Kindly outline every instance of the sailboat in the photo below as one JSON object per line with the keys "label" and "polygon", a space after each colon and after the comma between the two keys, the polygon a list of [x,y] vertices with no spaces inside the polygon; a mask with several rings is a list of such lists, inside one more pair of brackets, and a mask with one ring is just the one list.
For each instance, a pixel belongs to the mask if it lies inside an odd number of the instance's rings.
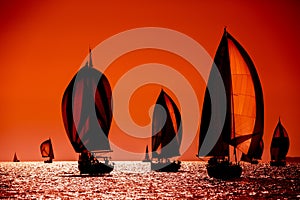
{"label": "sailboat", "polygon": [[148,144],[146,147],[145,155],[145,159],[144,157],[143,162],[150,162],[151,161],[149,155],[148,148]]}
{"label": "sailboat", "polygon": [[13,162],[20,162],[20,161],[17,157],[16,153],[15,153],[13,158]]}
{"label": "sailboat", "polygon": [[62,115],[65,129],[69,139],[76,153],[79,153],[78,167],[81,174],[102,174],[111,172],[114,167],[110,162],[111,157],[106,154],[112,152],[108,137],[112,119],[112,93],[110,85],[106,76],[94,68],[92,62],[92,54],[90,49],[89,60],[75,75],[65,90],[62,101]]}
{"label": "sailboat", "polygon": [[[240,177],[242,173],[242,169],[237,158],[237,150],[247,155],[251,154],[251,148],[255,149],[263,135],[264,119],[264,113],[263,94],[259,78],[254,65],[250,57],[243,47],[227,32],[225,27],[222,38],[214,59],[214,64],[208,80],[203,106],[200,129],[198,157],[205,156],[211,157],[207,165],[208,176],[219,179],[227,179]],[[211,100],[210,92],[215,92],[212,94],[220,95],[220,88],[225,87],[226,107],[225,111],[218,97]],[[216,143],[211,145],[211,149],[207,148],[208,143],[206,137],[211,138],[216,138]],[[222,78],[221,83],[216,82],[215,70],[217,68]],[[209,131],[211,126],[220,127],[220,132]],[[218,116],[211,120],[212,112],[212,101],[214,104],[214,114]],[[222,112],[225,112],[225,117],[225,121],[220,117]]]}
{"label": "sailboat", "polygon": [[[152,123],[152,152],[151,169],[156,171],[167,172],[176,172],[180,169],[181,163],[180,161],[171,161],[170,158],[180,156],[179,150],[182,138],[182,134],[181,117],[180,113],[176,105],[169,95],[162,90],[156,102],[154,109]],[[162,112],[164,108],[165,112]],[[166,113],[166,116],[163,114]]]}
{"label": "sailboat", "polygon": [[286,157],[289,147],[289,138],[286,130],[283,126],[279,117],[279,120],[274,132],[271,144],[271,150],[270,148],[271,158],[270,165],[273,166],[285,166],[286,164]]}
{"label": "sailboat", "polygon": [[[244,152],[241,157],[241,161],[247,162],[253,164],[258,164],[258,160],[262,160],[261,159],[264,147],[264,143],[262,139],[259,141],[259,145],[256,145],[256,149],[251,150],[251,146],[250,144],[250,149],[248,150],[248,154],[244,154]],[[253,142],[253,139],[252,140]]]}
{"label": "sailboat", "polygon": [[44,161],[44,163],[52,163],[52,161],[54,158],[54,154],[52,145],[50,137],[49,139],[41,143],[40,147],[40,151],[43,158],[48,157],[49,159]]}

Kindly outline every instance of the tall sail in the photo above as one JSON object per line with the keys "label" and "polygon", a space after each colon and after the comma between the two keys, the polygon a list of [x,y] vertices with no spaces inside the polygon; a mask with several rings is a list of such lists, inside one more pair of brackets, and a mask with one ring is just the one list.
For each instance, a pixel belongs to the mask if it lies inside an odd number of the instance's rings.
{"label": "tall sail", "polygon": [[145,162],[150,161],[149,153],[148,149],[148,145],[146,146],[145,157],[143,161]]}
{"label": "tall sail", "polygon": [[[152,158],[168,158],[178,156],[180,155],[179,149],[180,147],[182,136],[181,115],[176,105],[172,99],[162,89],[156,103],[153,114],[152,129]],[[163,108],[165,111],[166,116],[163,113]]]}
{"label": "tall sail", "polygon": [[[264,118],[264,108],[262,90],[258,75],[254,65],[250,57],[241,45],[225,30],[219,46],[215,55],[214,62],[221,75],[225,89],[226,95],[226,111],[225,122],[219,138],[214,146],[208,154],[204,155],[201,151],[201,147],[207,134],[210,123],[217,124],[221,124],[221,121],[210,121],[211,115],[211,100],[208,88],[206,89],[203,106],[200,129],[199,146],[199,156],[229,156],[229,145],[236,147],[241,151],[247,155],[252,153],[249,149],[252,144],[252,149],[257,147],[263,134]],[[215,82],[215,77],[211,72],[208,82],[212,89],[218,90],[218,86]]]}
{"label": "tall sail", "polygon": [[15,152],[13,159],[13,162],[19,162],[19,158],[18,160],[17,156]]}
{"label": "tall sail", "polygon": [[112,118],[112,93],[110,85],[105,75],[93,68],[90,53],[90,62],[83,66],[73,78],[65,90],[62,101],[62,113],[65,129],[72,145],[75,151],[78,153],[89,151],[111,151],[108,136]]}
{"label": "tall sail", "polygon": [[47,140],[42,143],[41,142],[40,149],[40,150],[42,157],[49,157],[50,159],[54,159],[54,154],[52,145],[51,140],[52,139],[49,139]]}
{"label": "tall sail", "polygon": [[289,147],[289,138],[286,130],[281,123],[280,118],[278,122],[278,123],[274,131],[274,132],[271,144],[271,160],[279,161],[281,160],[285,160]]}

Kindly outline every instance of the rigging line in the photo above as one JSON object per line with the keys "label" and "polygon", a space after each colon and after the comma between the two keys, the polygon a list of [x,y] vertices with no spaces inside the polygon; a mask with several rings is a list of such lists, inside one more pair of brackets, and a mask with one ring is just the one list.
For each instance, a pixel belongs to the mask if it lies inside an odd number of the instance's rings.
{"label": "rigging line", "polygon": [[247,123],[243,123],[243,124],[237,126],[236,128],[236,132],[243,133],[246,131],[251,132],[254,130],[254,123],[253,125],[250,129],[249,126],[250,125],[252,125],[252,122],[251,124]]}
{"label": "rigging line", "polygon": [[242,96],[246,96],[255,98],[255,96],[253,95],[240,93],[234,93],[233,96],[240,96],[240,95]]}
{"label": "rigging line", "polygon": [[[232,126],[234,138],[235,138],[235,128],[234,113],[234,109],[233,94],[233,89],[231,84],[231,102],[232,106],[231,104],[232,118]],[[236,148],[234,145],[234,151],[235,161],[237,164],[237,161]],[[229,158],[228,159],[229,161]]]}
{"label": "rigging line", "polygon": [[235,73],[231,73],[231,75],[243,75],[250,76],[251,78],[251,74],[249,73],[239,73],[241,74]]}
{"label": "rigging line", "polygon": [[233,114],[243,117],[247,117],[252,118],[250,117],[255,117],[257,115],[250,115],[252,116],[243,114],[235,113]]}
{"label": "rigging line", "polygon": [[239,135],[235,138],[246,136],[254,135],[255,136],[259,134],[259,132],[255,132],[257,133],[253,132],[251,133],[247,133],[244,135]]}
{"label": "rigging line", "polygon": [[233,114],[236,115],[249,118],[255,118],[255,116],[245,115],[240,114],[236,113]]}

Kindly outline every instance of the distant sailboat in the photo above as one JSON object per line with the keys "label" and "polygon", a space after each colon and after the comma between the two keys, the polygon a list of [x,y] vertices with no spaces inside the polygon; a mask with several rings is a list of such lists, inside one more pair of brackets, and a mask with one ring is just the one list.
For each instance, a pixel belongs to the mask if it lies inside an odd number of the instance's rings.
{"label": "distant sailboat", "polygon": [[[62,113],[65,129],[72,145],[75,151],[80,154],[78,163],[78,167],[81,174],[95,174],[108,173],[112,171],[114,167],[109,162],[110,157],[103,155],[111,151],[108,136],[112,119],[112,93],[110,85],[106,76],[94,68],[93,69],[91,51],[90,49],[90,59],[83,68],[81,68],[68,85],[64,93],[62,101]],[[105,163],[99,162],[99,158],[104,159]]]}
{"label": "distant sailboat", "polygon": [[[264,119],[264,109],[262,89],[255,67],[250,57],[242,46],[224,29],[224,33],[214,59],[214,62],[223,80],[226,96],[226,109],[225,122],[220,133],[210,133],[220,135],[216,143],[210,151],[205,153],[207,146],[204,145],[204,140],[208,132],[210,124],[217,125],[222,124],[222,119],[217,117],[214,121],[210,121],[212,115],[211,110],[212,106],[212,102],[208,88],[206,89],[202,113],[200,131],[198,156],[211,156],[207,166],[208,175],[215,178],[222,179],[239,178],[242,173],[242,169],[237,159],[236,149],[247,155],[252,155],[251,149],[256,149],[256,145],[258,145],[263,133]],[[214,91],[218,91],[220,87],[216,81],[213,73],[211,72],[208,83]],[[233,152],[234,162],[231,162],[232,159],[229,146],[233,147]],[[217,108],[216,112],[222,112],[223,108]],[[218,99],[213,102],[218,104]]]}
{"label": "distant sailboat", "polygon": [[13,158],[13,162],[20,162],[20,161],[17,157],[16,153],[15,153]]}
{"label": "distant sailboat", "polygon": [[52,161],[54,158],[54,154],[52,145],[50,137],[49,139],[41,143],[40,147],[40,151],[43,158],[47,157],[48,158],[50,159],[43,161],[46,163],[52,163]]}
{"label": "distant sailboat", "polygon": [[[248,152],[251,152],[249,153],[248,154],[248,155],[243,153],[241,157],[241,161],[248,162],[252,164],[258,164],[258,160],[261,160],[262,155],[264,147],[264,143],[262,139],[259,141],[259,145],[256,145],[256,149],[251,150],[251,146]],[[253,142],[253,139],[252,140]]]}
{"label": "distant sailboat", "polygon": [[[176,161],[170,162],[169,158],[180,156],[179,148],[181,143],[182,135],[181,116],[179,111],[176,105],[172,99],[162,90],[156,102],[153,114],[152,129],[152,154],[151,169],[157,171],[174,172],[178,171],[181,165],[181,161]],[[166,112],[166,118],[164,121],[164,115],[162,114],[161,105]]]}
{"label": "distant sailboat", "polygon": [[272,139],[270,152],[271,154],[271,158],[270,165],[273,166],[285,166],[286,164],[286,157],[289,147],[289,138],[286,130],[281,123],[280,118],[274,132],[273,137]]}
{"label": "distant sailboat", "polygon": [[148,149],[148,145],[147,144],[145,153],[145,157],[143,161],[144,162],[150,162],[151,161],[149,155]]}

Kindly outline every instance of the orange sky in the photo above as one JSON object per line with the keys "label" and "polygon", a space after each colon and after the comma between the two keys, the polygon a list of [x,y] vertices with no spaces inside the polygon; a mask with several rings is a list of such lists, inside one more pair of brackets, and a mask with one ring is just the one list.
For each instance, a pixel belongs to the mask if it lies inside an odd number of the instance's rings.
{"label": "orange sky", "polygon": [[[93,48],[106,39],[120,32],[139,27],[162,27],[182,32],[195,40],[203,46],[213,58],[226,25],[228,30],[242,45],[253,60],[258,72],[262,85],[265,103],[265,129],[264,136],[265,148],[263,156],[264,161],[269,161],[269,153],[270,141],[279,116],[289,135],[291,143],[288,156],[300,156],[300,150],[297,146],[300,140],[299,116],[300,86],[298,79],[300,75],[298,61],[300,40],[299,17],[299,1],[245,1],[236,1],[188,1],[132,1],[128,2],[118,1],[88,1],[84,3],[43,1],[30,2],[18,1],[1,1],[0,6],[0,67],[1,84],[0,109],[0,161],[12,160],[15,151],[21,160],[42,160],[39,151],[39,144],[50,136],[53,142],[56,160],[77,160],[77,156],[69,142],[63,126],[61,114],[61,102],[63,93],[67,85],[76,72],[87,55],[89,46]],[[156,62],[170,66],[182,73],[190,82],[195,90],[200,101],[199,109],[201,112],[203,95],[205,87],[202,77],[194,76],[192,67],[188,62],[176,55],[164,51],[147,49],[131,52],[118,58],[105,72],[113,88],[120,77],[128,70],[137,65]],[[139,125],[144,125],[150,122],[148,110],[159,94],[160,86],[145,86],[134,93],[130,106],[130,111],[133,118]],[[113,121],[110,138],[114,144],[129,151],[138,152],[143,152],[146,144],[150,142],[150,139],[136,140],[121,132]],[[183,159],[194,159],[197,152],[198,139],[196,139],[188,151],[183,155]],[[114,150],[113,159],[133,159],[125,154]],[[184,138],[190,133],[183,133]],[[182,119],[187,122],[192,119]]]}

